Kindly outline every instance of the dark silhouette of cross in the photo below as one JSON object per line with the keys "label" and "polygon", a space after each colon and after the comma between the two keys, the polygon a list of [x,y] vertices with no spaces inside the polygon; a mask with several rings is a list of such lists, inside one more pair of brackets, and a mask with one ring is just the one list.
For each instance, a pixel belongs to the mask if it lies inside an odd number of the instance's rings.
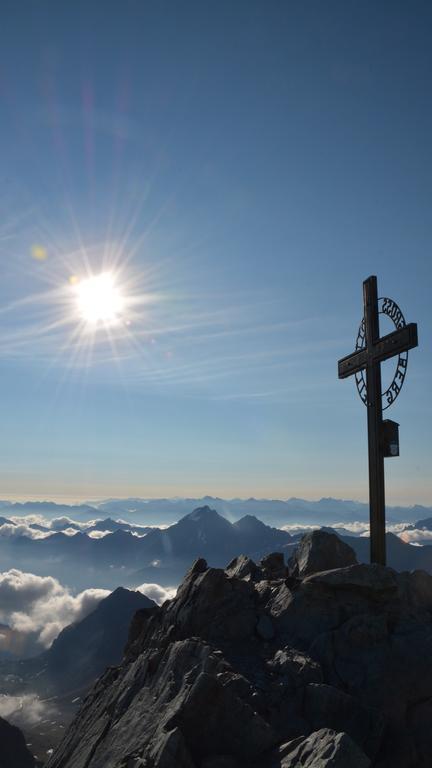
{"label": "dark silhouette of cross", "polygon": [[410,323],[380,338],[378,297],[376,276],[371,276],[363,282],[365,341],[365,347],[339,360],[338,365],[338,378],[345,378],[366,369],[366,399],[368,422],[369,474],[370,524],[370,542],[371,562],[386,565],[385,524],[384,447],[384,426],[382,411],[381,362],[417,346],[418,345],[417,328],[416,323]]}

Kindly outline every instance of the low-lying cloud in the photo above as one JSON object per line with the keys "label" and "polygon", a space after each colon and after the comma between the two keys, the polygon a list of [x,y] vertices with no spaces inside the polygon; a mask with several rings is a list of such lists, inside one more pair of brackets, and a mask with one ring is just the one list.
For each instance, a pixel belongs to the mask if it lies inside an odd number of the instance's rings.
{"label": "low-lying cloud", "polygon": [[164,587],[158,584],[154,583],[144,583],[134,589],[144,594],[149,598],[155,601],[159,606],[166,600],[172,599],[176,595],[177,587]]}
{"label": "low-lying cloud", "polygon": [[[339,521],[323,526],[326,528],[331,528],[336,531],[343,531],[345,535],[352,535],[358,537],[368,537],[370,533],[369,524],[367,521]],[[409,523],[405,522],[397,523],[392,523],[386,522],[386,531],[396,534],[406,541],[423,540],[430,538],[432,541],[432,532],[424,531],[406,531]],[[293,535],[323,528],[322,524],[296,524],[286,524],[280,528]]]}
{"label": "low-lying cloud", "polygon": [[48,648],[64,627],[83,618],[95,609],[99,602],[109,594],[111,590],[101,589],[87,589],[75,596],[55,578],[38,576],[15,569],[0,573],[0,622],[21,633],[36,635],[38,643],[44,648]]}
{"label": "low-lying cloud", "polygon": [[53,534],[49,532],[43,531],[30,527],[27,523],[23,522],[16,524],[12,522],[10,523],[6,523],[0,526],[0,536],[6,538],[16,538],[25,537],[33,539],[41,539],[46,538]]}
{"label": "low-lying cloud", "polygon": [[406,543],[415,544],[424,543],[428,543],[428,544],[432,542],[432,531],[425,529],[426,530],[416,529],[411,530],[406,530],[399,534],[399,537]]}
{"label": "low-lying cloud", "polygon": [[19,695],[0,695],[0,717],[21,728],[32,726],[46,719],[55,715],[55,711],[52,705],[48,702],[40,699],[39,696],[33,693]]}

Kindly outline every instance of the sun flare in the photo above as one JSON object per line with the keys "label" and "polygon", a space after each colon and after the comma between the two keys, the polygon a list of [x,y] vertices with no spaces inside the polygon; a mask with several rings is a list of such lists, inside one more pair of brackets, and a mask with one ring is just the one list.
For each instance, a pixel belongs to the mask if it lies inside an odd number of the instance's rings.
{"label": "sun flare", "polygon": [[77,282],[74,286],[76,293],[77,306],[79,315],[84,322],[90,325],[96,325],[100,323],[107,325],[113,325],[120,321],[125,304],[125,300],[121,292],[116,284],[115,276],[109,272],[105,272]]}

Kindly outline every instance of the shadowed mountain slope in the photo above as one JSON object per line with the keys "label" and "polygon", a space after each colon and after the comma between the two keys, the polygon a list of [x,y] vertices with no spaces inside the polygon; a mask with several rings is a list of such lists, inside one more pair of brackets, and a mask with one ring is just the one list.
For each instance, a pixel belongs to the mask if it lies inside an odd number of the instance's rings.
{"label": "shadowed mountain slope", "polygon": [[24,736],[20,729],[0,717],[0,768],[34,768],[35,761],[33,756],[26,745]]}
{"label": "shadowed mountain slope", "polygon": [[30,690],[38,693],[42,696],[57,694],[81,693],[110,665],[117,663],[121,660],[128,633],[130,623],[137,610],[153,610],[157,604],[139,592],[131,591],[120,587],[101,601],[94,611],[79,622],[63,629],[48,650],[31,659],[0,663],[0,673],[3,689],[7,688],[7,676],[16,675],[22,684],[15,682],[10,692]]}

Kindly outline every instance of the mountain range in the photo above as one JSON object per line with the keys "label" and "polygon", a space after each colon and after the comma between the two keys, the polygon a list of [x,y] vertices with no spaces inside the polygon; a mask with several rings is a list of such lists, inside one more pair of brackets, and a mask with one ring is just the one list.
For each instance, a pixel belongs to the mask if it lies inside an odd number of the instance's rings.
{"label": "mountain range", "polygon": [[0,538],[0,552],[4,567],[14,567],[41,575],[51,575],[77,587],[103,586],[110,588],[115,584],[138,585],[143,582],[154,582],[168,586],[178,583],[191,559],[199,555],[208,557],[209,561],[217,565],[236,555],[239,551],[259,558],[273,549],[283,549],[293,544],[296,540],[285,531],[270,527],[252,516],[246,516],[233,524],[207,505],[193,511],[171,526],[165,529],[149,529],[146,535],[138,536],[129,530],[117,529],[102,538],[93,538],[86,532],[80,531],[71,536],[61,532],[54,533],[47,538],[33,539],[26,536]]}
{"label": "mountain range", "polygon": [[[58,504],[51,502],[19,502],[0,501],[0,511],[3,516],[37,514],[51,519],[56,517],[67,516],[78,521],[87,521],[102,517],[125,517],[140,525],[172,524],[196,507],[209,506],[231,520],[237,520],[246,515],[253,515],[272,525],[299,524],[319,524],[323,525],[341,522],[366,521],[369,515],[369,504],[356,501],[325,498],[315,501],[293,498],[284,500],[270,499],[224,499],[217,497],[206,496],[201,498],[169,498],[151,499],[135,498],[102,500],[94,503],[74,505]],[[413,522],[422,518],[432,517],[432,507],[416,505],[407,507],[397,506],[388,506],[386,510],[388,522]]]}
{"label": "mountain range", "polygon": [[[113,588],[118,585],[137,586],[143,583],[157,583],[167,587],[177,584],[182,577],[190,560],[200,556],[205,557],[212,566],[219,566],[240,552],[257,559],[275,549],[289,555],[302,533],[292,535],[286,531],[268,525],[252,515],[246,515],[233,523],[215,510],[206,505],[196,509],[165,529],[142,527],[122,521],[118,523],[111,518],[95,523],[89,531],[78,530],[73,536],[62,532],[55,532],[45,538],[30,538],[26,536],[0,537],[0,552],[3,568],[14,567],[40,575],[52,575],[77,588],[96,587]],[[388,533],[388,563],[398,569],[422,568],[432,572],[432,546],[415,547]],[[369,558],[369,545],[367,537],[352,536],[347,529],[337,528],[337,532],[354,548],[360,561],[367,562]],[[91,534],[95,530],[113,532],[94,539]]]}

